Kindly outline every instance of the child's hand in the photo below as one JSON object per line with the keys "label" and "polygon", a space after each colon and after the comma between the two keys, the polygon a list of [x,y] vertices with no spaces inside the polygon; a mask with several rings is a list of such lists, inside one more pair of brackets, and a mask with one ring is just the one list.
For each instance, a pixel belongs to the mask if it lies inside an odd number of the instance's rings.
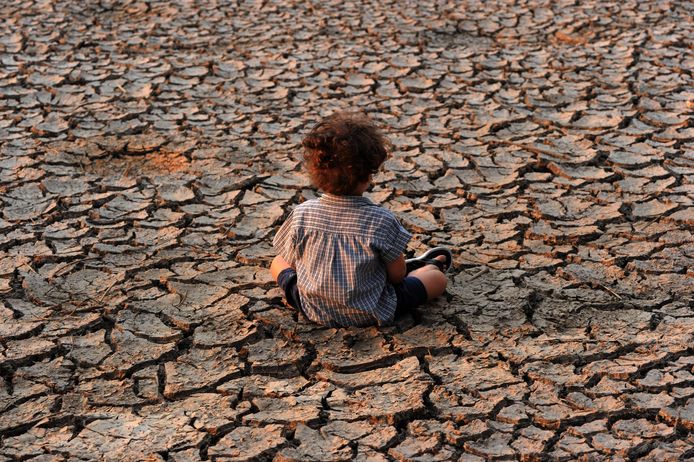
{"label": "child's hand", "polygon": [[406,274],[406,266],[405,261],[404,254],[401,254],[397,259],[390,263],[386,264],[386,268],[388,281],[393,284],[397,284],[401,282],[405,278]]}

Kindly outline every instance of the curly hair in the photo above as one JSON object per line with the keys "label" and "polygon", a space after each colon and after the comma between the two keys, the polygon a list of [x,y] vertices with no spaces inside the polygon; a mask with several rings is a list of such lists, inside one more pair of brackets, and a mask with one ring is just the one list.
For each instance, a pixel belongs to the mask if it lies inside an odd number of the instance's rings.
{"label": "curly hair", "polygon": [[303,140],[304,154],[304,164],[313,185],[327,193],[338,195],[351,195],[356,193],[359,186],[369,179],[370,175],[376,173],[388,155],[388,143],[381,132],[365,114],[352,112],[337,112],[317,123]]}

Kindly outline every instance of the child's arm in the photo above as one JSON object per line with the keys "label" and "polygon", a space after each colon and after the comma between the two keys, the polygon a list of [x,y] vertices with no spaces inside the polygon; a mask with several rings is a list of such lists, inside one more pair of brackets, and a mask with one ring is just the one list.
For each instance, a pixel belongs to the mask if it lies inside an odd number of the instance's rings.
{"label": "child's arm", "polygon": [[386,264],[386,268],[388,281],[393,284],[397,284],[401,282],[405,278],[406,274],[406,266],[405,261],[404,254],[400,254],[400,256],[396,259],[390,263]]}
{"label": "child's arm", "polygon": [[278,255],[273,259],[270,269],[273,278],[277,281],[278,275],[284,270],[288,268],[294,268],[295,261],[296,257],[295,252],[296,243],[295,236],[295,232],[293,228],[293,219],[294,211],[292,211],[277,232],[272,242],[272,245]]}
{"label": "child's arm", "polygon": [[273,260],[271,264],[270,271],[275,281],[277,281],[279,275],[283,270],[294,267],[289,263],[280,255],[277,255]]}

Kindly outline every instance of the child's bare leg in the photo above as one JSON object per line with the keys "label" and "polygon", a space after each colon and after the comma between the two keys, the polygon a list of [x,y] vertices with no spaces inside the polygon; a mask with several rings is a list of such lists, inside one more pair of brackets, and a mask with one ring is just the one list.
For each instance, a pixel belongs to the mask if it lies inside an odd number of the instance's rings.
{"label": "child's bare leg", "polygon": [[[439,296],[445,291],[448,281],[446,276],[434,265],[426,265],[407,274],[420,280],[425,287],[428,297],[430,300]],[[445,256],[442,255],[435,258],[445,263]]]}
{"label": "child's bare leg", "polygon": [[274,258],[270,267],[270,271],[275,281],[277,281],[279,275],[282,271],[291,267],[290,264],[281,256],[279,255]]}

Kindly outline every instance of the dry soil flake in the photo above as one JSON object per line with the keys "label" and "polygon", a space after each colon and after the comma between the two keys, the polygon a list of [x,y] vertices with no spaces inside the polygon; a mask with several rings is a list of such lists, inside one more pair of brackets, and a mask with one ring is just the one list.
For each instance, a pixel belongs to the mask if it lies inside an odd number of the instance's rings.
{"label": "dry soil flake", "polygon": [[243,366],[236,351],[230,348],[219,347],[204,349],[193,347],[190,351],[180,356],[174,361],[166,362],[164,366],[165,378],[164,396],[172,398],[183,393],[188,393],[206,388],[211,388],[222,382],[240,376],[243,370]]}
{"label": "dry soil flake", "polygon": [[56,343],[48,340],[33,338],[8,341],[0,348],[0,366],[9,367],[19,364],[27,363],[34,359],[46,357],[53,353],[57,348]]}
{"label": "dry soil flake", "polygon": [[585,438],[573,436],[566,433],[564,433],[555,444],[554,449],[549,455],[549,456],[558,460],[578,460],[581,458],[588,460],[597,456],[597,451],[588,444]]}
{"label": "dry soil flake", "polygon": [[670,427],[663,423],[653,423],[643,418],[641,419],[635,419],[619,420],[612,425],[611,431],[618,437],[624,439],[629,439],[634,437],[651,439],[661,437],[667,437],[671,435],[675,432],[674,428]]}
{"label": "dry soil flake", "polygon": [[314,425],[318,423],[323,408],[322,402],[335,387],[323,382],[319,382],[314,385],[305,389],[299,395],[279,398],[272,397],[264,398],[253,398],[252,403],[259,410],[242,418],[243,423],[255,426],[260,424],[279,423],[288,424],[293,427],[299,423],[309,425]]}
{"label": "dry soil flake", "polygon": [[442,445],[438,438],[434,437],[408,437],[398,445],[388,450],[388,454],[398,461],[422,460],[433,461],[442,461],[450,460],[454,456],[454,452],[452,448]]}
{"label": "dry soil flake", "polygon": [[294,440],[300,442],[299,447],[283,449],[273,460],[276,462],[318,462],[331,460],[335,462],[352,460],[353,452],[349,445],[350,441],[335,435],[326,435],[321,432],[312,429],[303,424],[299,424],[296,429],[294,435]]}
{"label": "dry soil flake", "polygon": [[321,433],[327,436],[336,436],[358,444],[358,450],[360,454],[371,448],[377,450],[383,450],[392,444],[398,436],[398,432],[395,427],[388,425],[376,423],[371,423],[365,420],[352,422],[348,422],[339,420],[334,420],[321,428]]}
{"label": "dry soil flake", "polygon": [[64,444],[57,446],[53,450],[70,454],[77,458],[91,459],[95,458],[110,461],[135,461],[173,449],[200,444],[205,436],[203,432],[198,431],[189,424],[190,420],[187,416],[181,415],[154,414],[144,418],[135,415],[123,414],[113,418],[97,420],[87,425],[75,438]]}
{"label": "dry soil flake", "polygon": [[182,184],[171,183],[162,185],[158,188],[158,195],[163,201],[171,203],[179,203],[188,201],[194,198],[195,196],[194,192],[189,188]]}
{"label": "dry soil flake", "polygon": [[676,406],[667,407],[661,410],[660,409],[660,414],[668,423],[681,426],[689,431],[694,431],[694,398],[690,398],[686,403],[681,406],[674,407]]}
{"label": "dry soil flake", "polygon": [[430,377],[421,370],[418,358],[413,356],[400,361],[391,367],[383,368],[357,373],[347,374],[326,370],[322,370],[316,373],[317,378],[328,381],[342,388],[349,389],[356,389],[366,387],[381,385],[385,383],[389,383],[402,382],[410,380],[429,381]]}
{"label": "dry soil flake", "polygon": [[554,432],[542,429],[532,426],[522,428],[519,432],[519,436],[515,439],[511,445],[518,455],[522,458],[528,458],[537,457],[543,453],[546,443],[554,436]]}
{"label": "dry soil flake", "polygon": [[53,415],[59,404],[59,397],[55,395],[41,396],[13,405],[4,406],[0,411],[0,432],[4,433],[25,427],[33,426],[42,420]]}
{"label": "dry soil flake", "polygon": [[307,357],[307,353],[304,347],[301,343],[276,338],[274,339],[266,339],[246,346],[242,351],[250,365],[252,373],[271,375],[279,377],[291,377],[299,375],[302,367]]}
{"label": "dry soil flake", "polygon": [[44,121],[36,125],[36,129],[37,133],[41,135],[54,136],[59,135],[67,131],[69,127],[69,123],[65,119],[59,115],[52,112]]}
{"label": "dry soil flake", "polygon": [[389,383],[374,387],[369,387],[350,392],[340,389],[336,390],[331,396],[327,398],[328,414],[330,419],[351,421],[363,419],[373,419],[391,424],[412,418],[425,410],[424,395],[429,388],[428,384],[419,382],[403,382],[401,383]]}
{"label": "dry soil flake", "polygon": [[372,369],[393,364],[399,357],[391,351],[389,344],[380,332],[374,328],[369,329],[341,330],[334,330],[326,339],[316,342],[317,360],[327,369],[339,372],[350,373]]}
{"label": "dry soil flake", "polygon": [[175,343],[155,343],[139,337],[129,331],[116,329],[111,332],[111,342],[113,353],[105,358],[99,366],[99,369],[108,372],[116,373],[118,375],[123,375],[135,367],[157,361],[166,354],[170,354],[174,351],[176,347]]}
{"label": "dry soil flake", "polygon": [[567,135],[559,138],[551,138],[530,144],[521,146],[534,153],[538,153],[540,157],[548,161],[552,161],[570,164],[585,164],[593,160],[597,156],[597,152],[590,141],[578,136],[571,135]]}
{"label": "dry soil flake", "polygon": [[498,432],[492,434],[490,437],[471,442],[466,442],[464,446],[466,451],[483,457],[488,460],[495,460],[512,458],[515,456],[515,452],[509,445],[512,439],[512,435]]}
{"label": "dry soil flake", "polygon": [[630,453],[628,452],[640,444],[643,440],[637,437],[627,440],[617,438],[608,433],[598,433],[592,436],[591,443],[593,447],[603,453],[617,455],[625,457]]}
{"label": "dry soil flake", "polygon": [[656,199],[650,201],[633,204],[632,209],[632,214],[638,218],[646,218],[659,217],[672,210],[678,207],[678,203],[666,202]]}
{"label": "dry soil flake", "polygon": [[251,405],[246,400],[238,404],[235,397],[221,395],[217,393],[196,393],[182,400],[167,402],[155,405],[142,407],[137,413],[142,416],[155,416],[163,414],[170,415],[182,415],[191,419],[191,425],[195,428],[213,435],[217,435],[226,430],[233,428],[239,416],[249,411]]}
{"label": "dry soil flake", "polygon": [[0,451],[0,456],[5,460],[19,460],[29,458],[37,458],[40,460],[42,456],[48,460],[54,460],[58,456],[46,455],[56,447],[63,445],[73,438],[73,428],[69,426],[52,428],[33,427],[22,433],[16,436],[9,436],[3,439],[3,445]]}
{"label": "dry soil flake", "polygon": [[233,430],[208,449],[208,456],[215,460],[229,462],[249,462],[257,460],[272,453],[278,448],[286,443],[286,439],[283,434],[283,426],[274,424],[263,427],[239,427]]}
{"label": "dry soil flake", "polygon": [[142,312],[138,313],[130,310],[123,310],[118,313],[116,320],[116,329],[125,329],[131,332],[135,335],[153,342],[160,343],[174,342],[182,338],[183,334],[180,330],[172,328],[163,323],[158,317],[150,313]]}
{"label": "dry soil flake", "polygon": [[429,369],[431,373],[440,378],[442,383],[447,387],[456,388],[470,392],[480,391],[519,383],[523,381],[500,364],[496,364],[490,360],[482,360],[478,361],[472,358],[459,358],[454,355],[446,355],[430,358]]}
{"label": "dry soil flake", "polygon": [[602,112],[604,113],[586,114],[584,115],[578,120],[572,124],[573,127],[583,129],[590,129],[613,128],[619,125],[622,120],[622,115],[616,112]]}

